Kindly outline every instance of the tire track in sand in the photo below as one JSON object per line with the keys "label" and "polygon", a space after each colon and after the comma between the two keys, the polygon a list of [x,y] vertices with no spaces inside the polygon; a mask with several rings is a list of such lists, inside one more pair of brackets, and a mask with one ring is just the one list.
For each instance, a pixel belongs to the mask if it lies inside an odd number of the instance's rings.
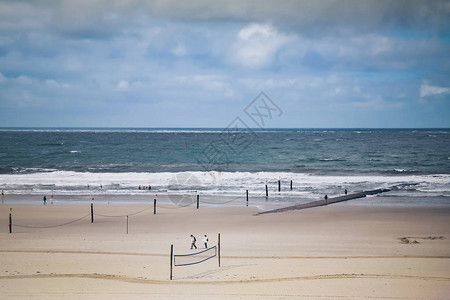
{"label": "tire track in sand", "polygon": [[435,281],[450,281],[450,277],[424,276],[393,274],[339,274],[318,275],[274,278],[258,279],[229,280],[207,281],[196,281],[158,280],[139,277],[133,277],[117,275],[93,273],[89,274],[61,274],[52,273],[48,274],[13,275],[0,276],[0,280],[11,279],[40,279],[63,278],[97,279],[102,280],[110,280],[130,283],[153,284],[173,284],[196,285],[210,285],[241,284],[264,283],[271,283],[291,281],[322,280],[349,279],[386,279],[397,280],[399,279]]}
{"label": "tire track in sand", "polygon": [[[449,259],[450,256],[410,256],[406,255],[396,256],[368,256],[364,255],[348,256],[253,256],[231,255],[221,255],[222,258],[235,259],[392,259],[390,258],[397,259],[401,258],[408,259]],[[145,253],[125,252],[103,251],[86,251],[78,250],[80,251],[68,250],[16,250],[0,250],[0,253],[31,253],[54,254],[73,254],[96,255],[115,255],[138,256],[145,256],[166,257],[170,254],[152,253]]]}

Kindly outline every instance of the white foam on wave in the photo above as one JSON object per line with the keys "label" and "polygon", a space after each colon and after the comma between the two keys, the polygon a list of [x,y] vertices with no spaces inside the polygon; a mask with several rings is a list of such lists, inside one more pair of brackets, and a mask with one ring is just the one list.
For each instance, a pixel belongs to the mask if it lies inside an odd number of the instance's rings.
{"label": "white foam on wave", "polygon": [[[177,173],[171,172],[149,173],[102,173],[63,171],[53,171],[24,174],[0,174],[0,188],[5,189],[13,193],[20,193],[24,192],[39,193],[51,191],[56,191],[63,194],[104,193],[108,192],[121,194],[147,192],[138,190],[138,186],[152,186],[152,191],[158,192],[165,191],[171,192],[196,191],[206,194],[230,195],[239,194],[246,190],[252,193],[263,194],[267,183],[270,193],[278,191],[278,180],[280,180],[283,192],[289,191],[293,195],[313,196],[322,193],[337,193],[346,188],[350,191],[359,191],[380,188],[386,188],[400,184],[418,184],[417,187],[411,186],[423,193],[448,194],[450,189],[450,175],[446,174],[424,175],[394,175],[390,176],[376,175],[362,175],[340,176],[316,175],[301,173],[277,172],[187,172]],[[192,179],[190,180],[174,180],[181,174]],[[293,191],[289,189],[291,179],[293,183]]]}

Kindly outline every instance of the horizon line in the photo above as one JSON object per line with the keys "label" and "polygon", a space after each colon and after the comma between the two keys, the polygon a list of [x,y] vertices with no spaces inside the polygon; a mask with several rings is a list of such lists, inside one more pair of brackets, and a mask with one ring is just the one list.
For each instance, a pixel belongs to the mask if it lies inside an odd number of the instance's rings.
{"label": "horizon line", "polygon": [[[8,126],[0,126],[0,129],[87,129],[125,129],[134,130],[138,129],[171,130],[208,130],[206,129],[223,130],[229,127],[123,127],[101,126]],[[450,127],[275,127],[261,128],[256,127],[252,128],[239,128],[245,130],[257,130],[261,131],[266,130],[330,130],[370,130],[395,129],[399,130],[406,129],[410,130],[419,129],[419,130],[442,129],[450,130]]]}

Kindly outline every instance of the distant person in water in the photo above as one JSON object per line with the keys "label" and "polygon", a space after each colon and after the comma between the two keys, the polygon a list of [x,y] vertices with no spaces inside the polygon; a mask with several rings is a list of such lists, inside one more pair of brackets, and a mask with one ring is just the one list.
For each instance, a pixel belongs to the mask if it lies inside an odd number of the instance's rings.
{"label": "distant person in water", "polygon": [[44,194],[43,201],[44,205],[46,205],[46,201],[47,201],[46,197]]}
{"label": "distant person in water", "polygon": [[194,237],[191,233],[191,245],[190,249],[194,249],[193,248],[197,249],[197,247],[195,243],[196,243],[196,240],[195,235]]}

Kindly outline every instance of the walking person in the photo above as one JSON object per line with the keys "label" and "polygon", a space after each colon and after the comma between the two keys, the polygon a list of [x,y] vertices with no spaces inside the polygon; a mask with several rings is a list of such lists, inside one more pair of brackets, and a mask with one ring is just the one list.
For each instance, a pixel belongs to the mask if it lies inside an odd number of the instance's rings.
{"label": "walking person", "polygon": [[191,233],[191,245],[190,249],[194,249],[193,248],[197,249],[197,247],[195,243],[196,243],[196,240],[195,235],[194,237]]}
{"label": "walking person", "polygon": [[207,235],[205,233],[203,240],[203,241],[205,248],[208,248],[207,244],[209,240],[208,239]]}

